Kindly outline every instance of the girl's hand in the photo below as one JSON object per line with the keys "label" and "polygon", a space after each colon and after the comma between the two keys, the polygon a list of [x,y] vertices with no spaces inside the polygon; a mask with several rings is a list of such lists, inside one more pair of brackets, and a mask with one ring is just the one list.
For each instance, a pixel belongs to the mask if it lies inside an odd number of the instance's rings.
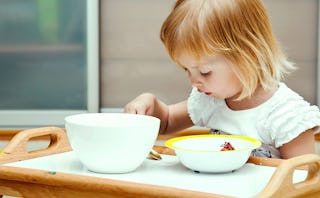
{"label": "girl's hand", "polygon": [[161,120],[160,127],[160,133],[164,132],[166,130],[168,122],[168,106],[161,101],[156,98],[153,94],[147,93],[145,93],[140,95],[136,98],[130,102],[124,107],[124,111],[127,113],[137,114],[141,114],[145,115],[152,116],[159,118]]}
{"label": "girl's hand", "polygon": [[187,111],[187,101],[183,101],[176,104],[170,105],[169,106],[158,99],[152,94],[148,93],[145,93],[140,95],[136,98],[130,102],[124,107],[124,111],[127,113],[140,114],[157,117],[161,120],[159,133],[172,133],[193,126],[193,122],[191,120]]}
{"label": "girl's hand", "polygon": [[127,113],[137,114],[141,114],[145,115],[154,116],[155,112],[155,106],[157,101],[156,97],[152,94],[148,93],[146,93],[139,95],[139,96],[130,102],[124,107],[124,111]]}

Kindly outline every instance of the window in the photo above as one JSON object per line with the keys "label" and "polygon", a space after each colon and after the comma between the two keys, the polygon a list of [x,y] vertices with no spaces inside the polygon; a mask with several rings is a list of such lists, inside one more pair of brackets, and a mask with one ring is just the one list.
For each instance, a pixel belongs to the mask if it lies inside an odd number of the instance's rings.
{"label": "window", "polygon": [[0,4],[0,82],[0,127],[46,125],[64,125],[64,117],[70,114],[85,112],[94,112],[98,111],[98,48],[98,0],[92,0],[20,0],[0,1]]}

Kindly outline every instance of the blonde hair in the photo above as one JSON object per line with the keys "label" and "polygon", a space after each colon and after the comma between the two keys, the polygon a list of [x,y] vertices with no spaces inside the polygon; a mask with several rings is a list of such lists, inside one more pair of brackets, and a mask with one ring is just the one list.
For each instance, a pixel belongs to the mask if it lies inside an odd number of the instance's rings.
{"label": "blonde hair", "polygon": [[268,15],[261,0],[178,0],[170,14],[164,22],[161,29],[160,37],[173,61],[179,64],[178,59],[182,53],[185,53],[199,59],[204,55],[213,55],[218,54],[223,56],[236,65],[233,69],[243,86],[243,90],[238,98],[239,100],[252,95],[256,88],[261,85],[265,90],[275,86],[282,79],[284,74],[295,68],[289,61],[288,61],[272,31]]}

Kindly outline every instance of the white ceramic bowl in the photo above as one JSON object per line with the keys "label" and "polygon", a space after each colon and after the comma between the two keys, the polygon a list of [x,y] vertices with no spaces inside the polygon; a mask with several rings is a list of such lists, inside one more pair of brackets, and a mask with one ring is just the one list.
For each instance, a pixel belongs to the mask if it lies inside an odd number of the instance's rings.
{"label": "white ceramic bowl", "polygon": [[80,114],[69,116],[65,118],[65,124],[68,137],[72,148],[79,159],[88,170],[100,173],[124,173],[132,171],[138,168],[146,158],[155,142],[158,134],[160,124],[160,120],[154,117],[142,115],[121,113],[88,113],[86,114]]}
{"label": "white ceramic bowl", "polygon": [[[206,135],[200,135],[184,136],[171,139],[165,142],[165,145],[170,148],[174,149],[182,164],[186,167],[192,170],[202,172],[218,173],[223,172],[229,172],[238,169],[244,165],[248,159],[253,149],[260,147],[261,143],[257,140],[252,138],[242,136],[222,135],[215,135],[210,134]],[[233,146],[235,150],[225,151],[221,151],[225,142],[229,142]]]}

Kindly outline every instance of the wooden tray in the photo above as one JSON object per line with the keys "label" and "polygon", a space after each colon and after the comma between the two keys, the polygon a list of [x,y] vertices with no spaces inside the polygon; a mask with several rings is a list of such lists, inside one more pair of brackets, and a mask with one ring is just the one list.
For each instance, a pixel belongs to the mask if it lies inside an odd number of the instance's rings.
{"label": "wooden tray", "polygon": [[[90,196],[99,197],[228,197],[223,195],[163,186],[147,184],[137,182],[123,181],[114,179],[83,175],[45,170],[33,169],[22,167],[16,167],[6,163],[23,160],[27,161],[21,161],[22,164],[33,158],[38,159],[48,159],[42,156],[52,157],[55,153],[72,152],[64,130],[53,127],[40,128],[22,131],[15,135],[7,146],[2,152],[0,159],[0,163],[3,164],[0,168],[0,194],[12,196],[25,197],[86,197]],[[255,164],[277,166],[270,180],[259,194],[254,197],[320,197],[320,157],[317,155],[309,154],[286,160],[280,160],[252,157],[247,161]],[[27,142],[34,138],[41,136],[50,136],[50,143],[48,148],[30,152],[26,151],[26,146]],[[298,183],[294,183],[293,180],[295,170],[302,166],[306,167],[307,178]],[[173,151],[167,148],[155,145],[154,149],[163,154],[170,155],[174,155]]]}

